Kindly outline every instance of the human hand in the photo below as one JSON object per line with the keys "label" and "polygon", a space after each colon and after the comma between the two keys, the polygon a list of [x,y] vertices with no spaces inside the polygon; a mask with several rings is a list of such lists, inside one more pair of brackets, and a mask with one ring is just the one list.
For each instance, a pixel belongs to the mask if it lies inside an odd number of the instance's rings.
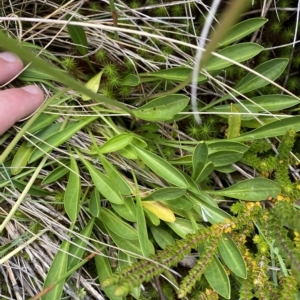
{"label": "human hand", "polygon": [[[20,88],[16,88],[8,89],[0,91],[0,135],[4,133],[8,129],[16,122],[29,115],[35,111],[42,103],[44,100],[44,95],[41,89],[34,85],[30,85]],[[23,63],[19,57],[14,54],[7,52],[2,52],[0,55],[0,85],[1,85],[8,81],[18,74],[23,68]]]}

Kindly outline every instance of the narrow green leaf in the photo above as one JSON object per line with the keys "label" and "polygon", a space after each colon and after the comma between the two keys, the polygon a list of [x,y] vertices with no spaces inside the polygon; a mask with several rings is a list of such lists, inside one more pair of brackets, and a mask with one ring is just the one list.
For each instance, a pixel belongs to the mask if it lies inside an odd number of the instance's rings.
{"label": "narrow green leaf", "polygon": [[136,230],[127,223],[113,213],[112,211],[105,208],[101,208],[98,218],[102,221],[104,225],[116,234],[125,239],[132,240],[138,239],[138,235]]}
{"label": "narrow green leaf", "polygon": [[107,141],[98,149],[100,153],[105,154],[105,153],[114,152],[124,148],[125,147],[130,144],[133,138],[133,135],[125,133],[124,134],[120,134],[115,136]]}
{"label": "narrow green leaf", "polygon": [[264,178],[255,178],[251,179],[248,179],[237,183],[225,189],[221,190],[213,190],[205,191],[211,194],[216,195],[220,195],[233,198],[235,199],[251,201],[260,201],[265,200],[269,197],[276,197],[280,193],[280,189],[277,183],[271,180]]}
{"label": "narrow green leaf", "polygon": [[52,171],[43,179],[42,184],[43,185],[45,185],[54,182],[58,180],[68,173],[69,171],[69,169],[64,166],[61,166],[60,164],[60,166],[56,168]]}
{"label": "narrow green leaf", "polygon": [[100,159],[102,164],[104,168],[106,173],[116,188],[122,195],[126,195],[127,196],[132,194],[132,191],[130,186],[126,180],[124,178],[114,166],[114,165],[109,162],[103,155],[100,155]]}
{"label": "narrow green leaf", "polygon": [[217,257],[215,255],[214,258],[212,262],[208,265],[205,272],[205,276],[208,282],[212,288],[214,290],[220,295],[226,299],[230,299],[231,289],[230,282],[227,274],[224,268]]}
{"label": "narrow green leaf", "polygon": [[[92,92],[97,93],[99,89],[101,79],[103,72],[103,70],[102,70],[90,79],[85,85],[85,87],[91,90]],[[91,98],[91,97],[84,94],[82,94],[82,100],[85,101],[90,100]]]}
{"label": "narrow green leaf", "polygon": [[[28,193],[29,195],[38,196],[46,196],[50,194],[50,192],[46,190],[44,190],[39,187],[35,185],[32,185],[29,190]],[[23,191],[25,188],[27,184],[28,183],[21,180],[11,179],[11,181],[16,188],[21,191]]]}
{"label": "narrow green leaf", "polygon": [[210,155],[209,154],[208,161],[209,161],[213,163],[215,167],[218,167],[227,165],[240,161],[240,160],[243,156],[243,153],[234,151],[229,151],[223,150],[225,151],[216,152]]}
{"label": "narrow green leaf", "polygon": [[96,187],[92,193],[89,203],[89,209],[91,214],[95,217],[97,217],[99,215],[100,211],[100,201],[101,203],[100,194]]}
{"label": "narrow green leaf", "polygon": [[223,260],[231,271],[236,275],[242,278],[246,279],[247,277],[247,271],[245,262],[238,248],[228,234],[223,234],[219,244],[219,251],[221,256]]}
{"label": "narrow green leaf", "polygon": [[[254,43],[247,42],[245,43],[241,43],[230,46],[223,49],[217,53],[237,62],[242,62],[247,60],[255,56],[261,52],[263,48],[263,47],[259,45]],[[233,63],[230,62],[215,56],[211,56],[211,58],[206,62],[205,67],[208,71],[219,70],[224,69],[233,64]]]}
{"label": "narrow green leaf", "polygon": [[208,148],[205,142],[200,142],[195,148],[193,152],[192,159],[192,163],[193,169],[192,176],[193,180],[197,183],[198,182],[198,178],[200,175],[208,158]]}
{"label": "narrow green leaf", "polygon": [[12,175],[16,175],[20,173],[27,164],[30,157],[34,149],[33,147],[27,147],[27,143],[28,142],[24,141],[17,151],[15,155],[11,164],[11,173]]}
{"label": "narrow green leaf", "polygon": [[33,134],[45,128],[51,124],[60,117],[58,116],[60,115],[50,114],[41,114],[33,123],[29,128],[27,131]]}
{"label": "narrow green leaf", "polygon": [[48,143],[46,144],[41,144],[39,145],[40,149],[36,148],[33,152],[30,158],[29,163],[31,163],[37,160],[45,154],[51,151],[56,147],[60,146],[62,144],[66,141],[81,129],[88,124],[93,121],[97,119],[97,117],[87,117],[82,120],[59,132],[57,132],[44,142]]}
{"label": "narrow green leaf", "polygon": [[131,87],[138,86],[140,84],[140,80],[139,77],[134,74],[128,74],[128,75],[120,80],[120,85],[123,86],[133,86]]}
{"label": "narrow green leaf", "polygon": [[211,174],[215,168],[214,164],[212,162],[208,162],[203,168],[197,179],[196,183],[199,183],[206,179]]}
{"label": "narrow green leaf", "polygon": [[[288,59],[282,58],[275,58],[261,64],[253,69],[262,75],[267,78],[273,81],[277,79],[281,75],[285,69],[288,63]],[[253,73],[248,73],[234,88],[241,93],[246,93],[260,88],[269,84],[269,82]]]}
{"label": "narrow green leaf", "polygon": [[[244,114],[238,116],[242,120],[250,120],[254,118],[254,115],[258,113],[257,107],[253,104],[248,102],[243,102],[243,104],[234,104],[235,107],[237,111]],[[233,111],[232,106],[232,104],[231,104],[222,105],[213,107],[213,109],[216,113],[217,114],[226,119],[230,117],[230,115],[229,113]],[[228,113],[226,114],[222,114],[223,112]]]}
{"label": "narrow green leaf", "polygon": [[175,222],[170,223],[166,223],[176,234],[182,238],[185,238],[187,234],[194,233],[194,229],[192,224],[189,220],[177,217],[175,221]]}
{"label": "narrow green leaf", "polygon": [[149,195],[144,198],[143,197],[143,201],[166,201],[180,198],[182,196],[186,193],[186,190],[181,188],[173,187],[168,187],[164,188],[161,188],[156,190]]}
{"label": "narrow green leaf", "polygon": [[103,174],[98,170],[91,165],[88,161],[84,159],[82,155],[77,151],[77,153],[84,164],[88,170],[92,178],[92,180],[99,192],[109,201],[116,204],[122,204],[124,203],[123,199],[121,195],[115,188],[113,184],[109,178]]}
{"label": "narrow green leaf", "polygon": [[81,194],[81,182],[80,178],[78,164],[77,166],[76,160],[71,154],[70,157],[70,169],[68,181],[66,189],[64,196],[64,207],[67,214],[71,221],[74,223],[76,222],[79,212],[79,206]]}
{"label": "narrow green leaf", "polygon": [[92,217],[87,224],[80,233],[80,236],[75,238],[70,245],[69,250],[68,266],[68,270],[72,269],[74,267],[79,263],[83,256],[86,250],[84,249],[86,248],[94,225],[95,219],[96,218]]}
{"label": "narrow green leaf", "polygon": [[291,117],[280,120],[278,120],[260,127],[251,131],[241,135],[231,140],[238,141],[246,141],[258,139],[268,138],[276,136],[280,136],[284,135],[287,131],[288,130],[295,130],[296,132],[300,131],[300,116],[294,116],[296,117]]}
{"label": "narrow green leaf", "polygon": [[138,108],[133,111],[135,116],[138,118],[149,121],[163,121],[172,119],[175,115],[182,111],[187,105],[189,102],[189,97],[179,94],[173,94],[171,95],[163,96],[155,99],[139,108]]}
{"label": "narrow green leaf", "polygon": [[151,170],[164,179],[174,185],[180,187],[185,188],[189,187],[186,181],[184,176],[180,173],[180,171],[171,165],[165,160],[157,155],[144,149],[138,148],[140,147],[133,146],[137,154],[140,158]]}
{"label": "narrow green leaf", "polygon": [[167,231],[159,227],[155,227],[151,226],[150,229],[154,239],[159,246],[160,248],[164,249],[169,245],[173,245],[175,244],[175,240],[171,234]]}
{"label": "narrow green leaf", "polygon": [[135,204],[132,197],[126,197],[123,204],[117,204],[111,203],[112,206],[115,212],[117,212],[121,217],[130,222],[136,222],[136,213]]}
{"label": "narrow green leaf", "polygon": [[[69,242],[67,241],[63,241],[58,252],[57,252],[48,272],[46,279],[44,283],[43,288],[47,287],[53,283],[60,277],[61,277],[67,272],[68,254],[69,246]],[[54,287],[50,292],[43,296],[42,296],[41,300],[48,300],[61,299],[64,283],[65,281],[63,280]]]}
{"label": "narrow green leaf", "polygon": [[212,141],[214,142],[206,141],[207,145],[208,143],[209,154],[211,154],[217,152],[222,151],[225,149],[228,151],[234,151],[242,153],[245,153],[249,148],[248,146],[241,143],[230,140],[231,141],[225,140],[221,140],[219,141]]}
{"label": "narrow green leaf", "polygon": [[262,27],[268,20],[269,19],[257,17],[259,18],[256,18],[248,19],[237,24],[232,27],[220,45],[220,46],[224,46],[232,43],[246,36]]}
{"label": "narrow green leaf", "polygon": [[240,135],[241,123],[241,115],[237,113],[239,113],[240,112],[237,106],[233,104],[231,104],[231,112],[235,113],[231,115],[229,115],[228,120],[227,138],[232,138],[236,137]]}

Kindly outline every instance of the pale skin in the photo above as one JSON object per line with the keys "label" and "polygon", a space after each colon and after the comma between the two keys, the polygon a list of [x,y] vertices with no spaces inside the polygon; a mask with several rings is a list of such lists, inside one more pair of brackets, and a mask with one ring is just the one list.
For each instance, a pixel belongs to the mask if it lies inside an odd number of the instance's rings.
{"label": "pale skin", "polygon": [[[38,87],[34,85],[30,85],[20,88],[5,89],[0,91],[0,135],[1,135],[18,121],[26,117],[35,112],[38,107],[43,103],[44,99],[44,94],[42,90]],[[17,75],[23,68],[23,63],[20,58],[13,54],[8,52],[2,52],[0,55],[0,86],[2,86],[7,82]]]}

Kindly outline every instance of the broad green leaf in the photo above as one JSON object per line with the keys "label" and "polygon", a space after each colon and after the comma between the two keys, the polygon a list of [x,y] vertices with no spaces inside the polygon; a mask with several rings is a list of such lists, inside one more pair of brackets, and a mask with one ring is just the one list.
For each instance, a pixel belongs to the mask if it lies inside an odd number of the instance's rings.
{"label": "broad green leaf", "polygon": [[158,201],[142,201],[142,206],[153,213],[154,214],[160,219],[166,222],[174,222],[176,218],[175,217],[174,213],[170,209],[160,202]]}
{"label": "broad green leaf", "polygon": [[276,137],[284,135],[287,131],[288,130],[295,130],[296,132],[300,131],[300,116],[294,116],[296,117],[291,117],[280,120],[278,120],[260,127],[251,131],[241,135],[231,140],[238,141],[248,141],[258,139],[268,138],[276,136]]}
{"label": "broad green leaf", "polygon": [[264,109],[267,111],[277,111],[289,108],[299,104],[300,102],[299,97],[298,99],[294,97],[286,95],[278,94],[274,94],[270,95],[265,95],[252,98],[250,100],[254,102],[254,104],[257,104],[256,109],[257,107],[257,111],[264,111]]}
{"label": "broad green leaf", "polygon": [[139,77],[134,74],[128,74],[127,76],[121,79],[120,80],[120,85],[123,86],[133,86],[131,87],[138,86],[140,84],[140,80]]}
{"label": "broad green leaf", "polygon": [[95,188],[92,193],[89,203],[89,209],[91,214],[95,217],[97,217],[99,215],[100,211],[100,201],[101,203],[100,195],[99,191]]}
{"label": "broad green leaf", "polygon": [[192,164],[193,168],[192,177],[193,179],[196,183],[200,181],[198,179],[203,169],[208,158],[208,148],[205,142],[200,142],[195,148],[193,152],[192,159]]}
{"label": "broad green leaf", "polygon": [[182,111],[187,105],[190,99],[187,96],[179,94],[173,94],[171,95],[163,96],[155,99],[146,104],[139,108],[133,110],[134,115],[138,118],[148,121],[163,121],[172,119],[175,115]]}
{"label": "broad green leaf", "polygon": [[173,187],[168,187],[164,188],[161,188],[156,190],[149,195],[144,198],[143,197],[143,201],[166,201],[180,198],[182,196],[186,193],[186,190],[181,188]]}
{"label": "broad green leaf", "polygon": [[76,160],[71,154],[70,157],[70,169],[68,181],[66,189],[64,196],[64,207],[66,212],[72,223],[75,223],[77,219],[79,211],[79,206],[81,194],[81,182],[80,178],[78,164],[77,166]]}
{"label": "broad green leaf", "polygon": [[92,178],[92,180],[99,192],[109,201],[116,204],[122,204],[125,202],[124,201],[120,193],[115,188],[113,184],[110,179],[95,168],[87,161],[82,157],[82,155],[77,152],[77,153],[88,170]]}
{"label": "broad green leaf", "polygon": [[224,46],[232,43],[246,36],[262,27],[268,20],[269,19],[257,17],[259,18],[256,18],[248,19],[237,24],[232,27],[228,32],[224,39],[220,44],[220,46]]}
{"label": "broad green leaf", "polygon": [[217,167],[227,165],[234,163],[238,161],[243,157],[243,153],[238,152],[234,151],[227,151],[226,150],[222,151],[216,152],[210,155],[209,154],[208,161],[209,161],[213,163],[215,167]]}
{"label": "broad green leaf", "polygon": [[228,120],[227,138],[232,138],[236,137],[240,135],[241,123],[241,115],[237,113],[239,113],[240,112],[237,106],[233,104],[231,104],[231,112],[235,113],[231,115],[229,115]]}
{"label": "broad green leaf", "polygon": [[155,241],[159,246],[160,248],[164,249],[169,245],[174,245],[175,243],[175,241],[172,235],[167,231],[159,227],[155,227],[151,226],[150,229]]}
{"label": "broad green leaf", "polygon": [[69,169],[64,166],[61,166],[60,164],[60,166],[56,168],[52,171],[43,179],[42,184],[43,185],[51,183],[56,181],[61,178],[69,172]]}
{"label": "broad green leaf", "polygon": [[276,197],[280,193],[280,189],[277,183],[271,180],[263,178],[252,178],[254,179],[249,179],[241,181],[225,189],[221,190],[213,190],[205,191],[211,194],[216,195],[220,195],[236,199],[250,201],[260,201],[265,200],[269,197]]}
{"label": "broad green leaf", "polygon": [[189,220],[177,217],[175,221],[175,222],[170,223],[166,223],[176,234],[182,238],[185,238],[187,234],[189,234],[194,233],[194,229],[192,224]]}
{"label": "broad green leaf", "polygon": [[[97,93],[99,89],[101,79],[103,72],[103,70],[102,70],[90,79],[85,85],[85,87],[91,90],[92,92]],[[82,100],[85,101],[89,100],[92,98],[86,95],[82,94]]]}
{"label": "broad green leaf", "polygon": [[219,140],[221,141],[212,141],[214,142],[206,141],[206,142],[208,145],[209,154],[211,154],[217,152],[222,151],[225,149],[229,151],[234,151],[242,153],[245,153],[249,148],[249,147],[241,143],[233,141],[223,140]]}
{"label": "broad green leaf", "polygon": [[146,221],[143,207],[141,199],[139,195],[139,192],[136,186],[136,192],[137,194],[135,200],[136,198],[136,211],[137,227],[138,237],[143,256],[148,257],[149,257],[150,253],[150,251],[148,241],[149,239],[148,234]]}
{"label": "broad green leaf", "polygon": [[212,289],[214,290],[220,295],[226,299],[230,299],[231,289],[230,282],[227,274],[224,268],[217,257],[215,255],[214,258],[210,264],[207,267],[205,271],[205,277],[207,280]]}
{"label": "broad green leaf", "polygon": [[[43,287],[44,289],[48,287],[50,285],[57,281],[58,278],[63,276],[67,271],[69,245],[69,241],[63,241],[60,247],[60,248],[56,254],[54,259],[51,265],[44,283]],[[63,280],[55,286],[50,292],[44,295],[41,299],[44,300],[48,300],[61,299],[64,284],[64,280]]]}
{"label": "broad green leaf", "polygon": [[[288,63],[288,59],[282,58],[275,58],[261,64],[253,69],[262,75],[267,78],[274,81],[282,74],[286,67]],[[262,78],[250,72],[233,88],[241,93],[246,93],[260,88],[269,84],[269,82]]]}
{"label": "broad green leaf", "polygon": [[37,160],[44,155],[49,152],[53,150],[54,148],[59,146],[65,142],[76,133],[85,126],[91,122],[97,119],[97,117],[87,117],[82,120],[59,132],[56,132],[55,134],[45,141],[48,144],[40,144],[39,147],[40,149],[36,148],[33,152],[30,158],[29,163],[31,163]]}
{"label": "broad green leaf", "polygon": [[245,262],[238,248],[228,234],[223,234],[219,244],[219,251],[222,258],[225,263],[232,272],[236,275],[242,278],[246,279],[247,277],[247,271]]}
{"label": "broad green leaf", "polygon": [[[52,136],[56,135],[60,130],[63,125],[63,123],[59,123],[53,123],[48,126],[34,135],[28,138],[27,147],[32,147],[33,144],[43,144],[43,140],[44,141],[48,139]],[[77,123],[73,121],[70,122],[69,121],[64,130]]]}
{"label": "broad green leaf", "polygon": [[100,159],[102,164],[104,168],[106,173],[114,185],[121,194],[127,196],[131,194],[132,192],[131,188],[127,181],[124,178],[114,166],[114,165],[109,162],[103,155],[100,155]]}
{"label": "broad green leaf", "polygon": [[13,160],[11,164],[11,173],[12,175],[16,175],[20,173],[27,164],[30,157],[34,149],[33,147],[27,147],[27,143],[28,142],[24,141],[15,154]]}
{"label": "broad green leaf", "polygon": [[51,124],[60,117],[58,116],[60,115],[50,114],[41,114],[33,123],[27,131],[33,134],[45,128]]}
{"label": "broad green leaf", "polygon": [[134,160],[138,159],[138,157],[134,149],[129,145],[128,146],[124,148],[117,151],[119,154],[128,159],[130,159]]}
{"label": "broad green leaf", "polygon": [[86,248],[94,225],[95,219],[96,218],[92,217],[87,224],[80,233],[80,236],[75,238],[70,245],[69,250],[68,266],[68,270],[69,270],[76,266],[80,261],[84,254],[86,250],[84,249]]}
{"label": "broad green leaf", "polygon": [[[163,79],[167,80],[178,81],[180,82],[183,81],[189,77],[192,71],[192,69],[187,67],[175,67],[173,68],[162,70],[155,72],[147,73],[147,76],[155,77],[159,79]],[[199,74],[198,77],[198,82],[206,80],[206,76]]]}
{"label": "broad green leaf", "polygon": [[215,168],[214,164],[212,162],[208,162],[203,168],[201,172],[198,177],[196,182],[199,183],[206,179],[211,174]]}
{"label": "broad green leaf", "polygon": [[115,136],[107,141],[98,149],[100,153],[105,154],[105,153],[114,152],[119,150],[125,147],[130,144],[133,138],[133,135],[125,133],[124,134],[120,134]]}
{"label": "broad green leaf", "polygon": [[[105,250],[101,249],[103,247],[97,243],[94,243],[94,246],[100,250],[98,256],[97,254],[94,258],[97,271],[97,273],[100,284],[102,284],[104,280],[113,275],[110,262],[108,258],[108,254]],[[117,286],[113,285],[111,286],[102,288],[107,296],[108,296],[110,300],[121,300],[124,298],[113,295],[115,290]]]}
{"label": "broad green leaf", "polygon": [[[243,102],[243,104],[234,104],[235,107],[238,113],[239,112],[243,114],[239,115],[238,115],[241,120],[250,120],[254,118],[254,115],[258,113],[257,107],[253,104],[248,102]],[[230,105],[222,105],[213,107],[213,109],[216,113],[217,114],[226,119],[230,117],[231,116],[237,116],[235,115],[231,115],[228,113],[233,112],[232,105],[233,104],[228,104]],[[221,114],[225,112],[226,114]]]}
{"label": "broad green leaf", "polygon": [[169,200],[165,201],[163,201],[163,204],[170,208],[175,214],[176,212],[174,212],[174,207],[175,208],[182,210],[188,210],[194,207],[194,206],[193,202],[192,204],[188,197],[184,196],[183,196],[178,199]]}
{"label": "broad green leaf", "polygon": [[98,218],[102,221],[104,225],[116,234],[125,239],[132,240],[138,239],[138,235],[136,230],[131,226],[116,215],[110,210],[103,207],[100,211]]}
{"label": "broad green leaf", "polygon": [[138,148],[140,147],[133,146],[137,154],[144,163],[154,172],[168,182],[174,185],[179,187],[186,188],[188,187],[188,183],[187,183],[185,178],[178,169],[177,169],[170,164],[165,160],[157,155],[151,152],[144,149]]}
{"label": "broad green leaf", "polygon": [[147,218],[148,222],[148,226],[159,226],[161,221],[160,220],[156,215],[149,210],[145,209],[144,211],[145,215]]}
{"label": "broad green leaf", "polygon": [[136,222],[136,213],[135,204],[132,198],[133,197],[125,197],[124,202],[123,204],[115,204],[111,203],[111,204],[113,208],[121,217],[130,222]]}
{"label": "broad green leaf", "polygon": [[[263,47],[257,44],[248,42],[246,43],[241,43],[230,46],[219,51],[218,54],[219,54],[237,62],[242,62],[247,60],[255,56],[261,52],[263,48]],[[215,56],[211,56],[211,58],[206,62],[205,67],[208,71],[219,70],[224,69],[233,64],[234,63],[232,63],[221,58]]]}

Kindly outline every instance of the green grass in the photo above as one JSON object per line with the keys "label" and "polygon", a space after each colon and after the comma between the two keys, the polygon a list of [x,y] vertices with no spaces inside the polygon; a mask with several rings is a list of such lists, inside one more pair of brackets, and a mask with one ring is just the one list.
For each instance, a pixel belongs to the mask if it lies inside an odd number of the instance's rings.
{"label": "green grass", "polygon": [[[0,176],[1,209],[0,240],[0,293],[3,298],[18,299],[18,291],[12,287],[16,279],[20,293],[26,299],[43,296],[41,299],[179,299],[253,299],[299,299],[300,262],[299,249],[299,207],[300,187],[297,169],[299,164],[299,116],[298,51],[292,49],[293,34],[297,25],[295,14],[285,8],[296,5],[283,0],[267,8],[265,19],[261,19],[262,4],[249,5],[235,29],[225,36],[215,20],[212,25],[216,32],[205,46],[207,50],[201,61],[196,61],[197,43],[207,10],[202,4],[185,2],[129,1],[108,4],[103,2],[60,4],[51,1],[35,7],[30,4],[21,12],[21,2],[5,3],[0,12],[2,33],[0,39],[1,48],[14,51],[29,63],[38,53],[40,59],[33,62],[11,86],[20,86],[32,81],[45,89],[48,99],[38,113],[27,120],[17,124],[1,137]],[[15,39],[7,39],[3,32],[13,38],[20,35],[19,23],[23,25],[21,49]],[[186,267],[181,261],[196,256],[196,266]],[[113,27],[113,10],[118,13],[118,28]],[[215,17],[222,23],[223,2]],[[200,63],[200,71],[192,79],[191,72]],[[191,89],[191,80],[197,81],[197,89]],[[200,115],[202,124],[196,123],[194,115]],[[197,101],[193,111],[190,101],[191,97]],[[74,12],[75,16],[70,24],[66,21]],[[14,14],[18,14],[19,22],[13,22]],[[51,14],[51,20],[44,17]]]}

